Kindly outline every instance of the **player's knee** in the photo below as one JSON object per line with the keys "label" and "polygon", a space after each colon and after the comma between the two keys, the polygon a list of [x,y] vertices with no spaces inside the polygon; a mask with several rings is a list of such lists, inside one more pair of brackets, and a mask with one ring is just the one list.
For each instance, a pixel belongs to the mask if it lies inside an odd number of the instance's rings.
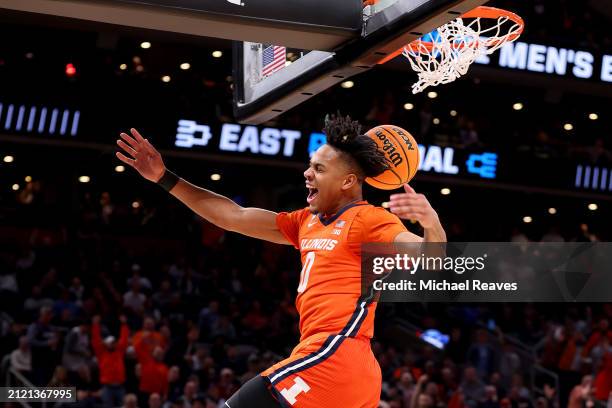
{"label": "player's knee", "polygon": [[281,406],[278,401],[274,398],[269,390],[267,381],[262,377],[258,375],[244,384],[226,403],[226,408],[250,408],[254,407],[261,408],[280,408]]}

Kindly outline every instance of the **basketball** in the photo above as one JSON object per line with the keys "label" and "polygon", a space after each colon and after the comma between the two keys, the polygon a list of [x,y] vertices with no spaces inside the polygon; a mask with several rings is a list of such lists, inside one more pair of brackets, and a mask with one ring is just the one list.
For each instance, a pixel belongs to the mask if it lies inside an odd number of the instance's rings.
{"label": "basketball", "polygon": [[418,168],[420,159],[417,142],[409,132],[397,126],[391,125],[381,125],[370,130],[365,134],[376,142],[379,148],[384,152],[391,167],[380,175],[366,178],[367,183],[376,188],[386,190],[390,190],[398,188],[412,179],[416,173]]}

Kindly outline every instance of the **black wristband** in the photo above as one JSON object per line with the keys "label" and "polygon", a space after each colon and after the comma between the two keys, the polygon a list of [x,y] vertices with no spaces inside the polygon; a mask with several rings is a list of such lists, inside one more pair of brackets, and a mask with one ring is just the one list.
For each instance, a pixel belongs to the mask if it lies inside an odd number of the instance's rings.
{"label": "black wristband", "polygon": [[157,183],[158,185],[162,187],[165,191],[170,192],[174,186],[178,183],[179,179],[177,175],[166,169],[163,176],[161,177]]}

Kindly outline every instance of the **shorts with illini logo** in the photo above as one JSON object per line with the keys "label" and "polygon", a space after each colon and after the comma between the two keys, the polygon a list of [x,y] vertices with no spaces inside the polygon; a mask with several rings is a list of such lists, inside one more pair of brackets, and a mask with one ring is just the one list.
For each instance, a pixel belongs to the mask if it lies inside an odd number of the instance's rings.
{"label": "shorts with illini logo", "polygon": [[272,391],[283,407],[310,408],[344,407],[349,408],[374,408],[378,406],[381,390],[381,370],[371,350],[369,339],[348,337],[341,335],[330,335],[323,334],[312,336],[295,347],[290,357],[269,368],[261,374],[272,384]]}

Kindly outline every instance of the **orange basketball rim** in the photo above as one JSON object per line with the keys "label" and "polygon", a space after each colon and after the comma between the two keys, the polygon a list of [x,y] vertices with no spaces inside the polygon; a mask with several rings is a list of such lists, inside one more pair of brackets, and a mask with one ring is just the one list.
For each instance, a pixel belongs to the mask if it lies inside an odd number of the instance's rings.
{"label": "orange basketball rim", "polygon": [[[487,49],[493,48],[497,49],[505,43],[514,41],[523,33],[524,27],[524,21],[520,16],[510,11],[494,7],[480,6],[462,15],[460,19],[475,19],[477,28],[476,33],[477,33]],[[434,43],[418,39],[404,47],[388,55],[379,61],[378,64],[383,64],[403,53],[405,49],[408,50],[422,52],[430,52],[434,47]],[[505,22],[512,22],[517,28],[505,33],[503,27]],[[482,28],[481,20],[491,20],[491,27],[486,29]],[[465,46],[465,42],[457,42],[456,48],[461,48]],[[376,2],[376,0],[367,0],[364,4],[371,4]],[[486,33],[483,37],[479,35]]]}

